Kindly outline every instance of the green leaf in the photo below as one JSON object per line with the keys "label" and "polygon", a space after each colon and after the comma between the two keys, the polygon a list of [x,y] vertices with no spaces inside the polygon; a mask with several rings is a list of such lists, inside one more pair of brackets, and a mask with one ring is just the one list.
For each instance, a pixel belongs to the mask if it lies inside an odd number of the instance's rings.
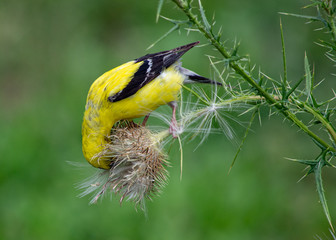
{"label": "green leaf", "polygon": [[317,188],[318,195],[325,214],[329,223],[329,224],[333,231],[334,231],[329,210],[324,192],[323,184],[322,179],[322,168],[327,165],[329,166],[331,165],[332,166],[329,161],[326,160],[327,155],[328,151],[323,150],[321,153],[316,159],[312,160],[306,160],[292,159],[286,158],[289,160],[301,163],[302,164],[306,165],[310,168],[307,173],[303,176],[303,178],[310,174],[310,173],[314,173],[315,177],[315,180]]}
{"label": "green leaf", "polygon": [[[239,43],[235,44],[235,45],[233,49],[231,54],[231,58],[234,57],[238,57],[238,52],[240,45],[240,43]],[[247,58],[246,56],[245,58]]]}
{"label": "green leaf", "polygon": [[307,167],[308,171],[305,174],[299,181],[300,181],[304,178],[310,174],[314,172],[314,169],[317,163],[317,161],[315,160],[307,160],[297,159],[285,158],[291,161],[297,162],[302,164],[307,165]]}
{"label": "green leaf", "polygon": [[320,160],[316,166],[314,170],[315,174],[315,178],[317,189],[317,190],[319,197],[321,203],[325,214],[332,230],[334,233],[334,229],[332,224],[330,215],[329,210],[324,192],[323,184],[322,179],[322,169],[325,164],[324,163],[325,159],[324,161],[323,156],[321,156]]}
{"label": "green leaf", "polygon": [[296,14],[281,12],[278,13],[283,15],[290,16],[306,19],[312,21],[319,21],[321,22],[326,26],[324,27],[328,27],[328,22],[326,20],[319,16],[314,16],[304,15]]}
{"label": "green leaf", "polygon": [[304,79],[304,77],[302,77],[290,90],[287,94],[285,98],[283,99],[286,99],[294,92]]}
{"label": "green leaf", "polygon": [[285,158],[291,161],[297,162],[302,164],[311,166],[315,166],[317,163],[316,159],[312,160],[295,159],[290,158]]}
{"label": "green leaf", "polygon": [[282,23],[280,18],[280,22],[281,40],[282,47],[283,63],[284,77],[282,83],[282,99],[286,100],[285,99],[285,98],[287,95],[286,91],[287,87],[287,68],[286,57],[285,46],[283,32]]}
{"label": "green leaf", "polygon": [[305,52],[304,62],[305,76],[306,84],[306,88],[305,92],[307,97],[307,101],[311,101],[311,96],[313,85],[313,81],[312,83],[313,78],[312,77],[309,62],[306,54]]}
{"label": "green leaf", "polygon": [[201,15],[202,21],[207,31],[210,32],[211,30],[211,26],[208,21],[205,14],[205,9],[204,11],[203,7],[201,3],[201,0],[198,0],[199,6],[199,10]]}
{"label": "green leaf", "polygon": [[260,85],[258,86],[262,86],[264,82],[264,77],[262,74],[259,78],[259,81],[257,83]]}

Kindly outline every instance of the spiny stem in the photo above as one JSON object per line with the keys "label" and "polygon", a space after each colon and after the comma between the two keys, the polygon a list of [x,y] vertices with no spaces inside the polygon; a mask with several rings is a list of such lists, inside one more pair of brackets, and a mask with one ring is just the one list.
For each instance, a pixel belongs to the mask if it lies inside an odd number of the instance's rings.
{"label": "spiny stem", "polygon": [[336,133],[334,128],[333,127],[328,120],[310,106],[308,104],[304,103],[302,103],[304,109],[308,111],[310,113],[318,120],[319,120],[322,124],[328,131],[331,137],[336,144]]}
{"label": "spiny stem", "polygon": [[300,120],[291,112],[287,110],[283,113],[283,114],[305,132],[316,141],[320,144],[326,149],[333,152],[336,152],[336,149],[331,146],[323,140],[313,132]]}
{"label": "spiny stem", "polygon": [[[257,84],[256,80],[250,75],[238,64],[236,62],[230,61],[229,66],[239,75],[253,87],[255,88],[260,96],[263,96],[268,103],[276,108],[288,119],[294,123],[316,141],[325,148],[333,152],[336,152],[336,149],[331,146],[323,140],[313,132],[294,114],[281,104],[281,102],[272,97],[267,91]],[[218,41],[212,33],[208,31],[198,19],[196,15],[192,13],[191,8],[185,1],[181,0],[172,0],[186,15],[189,19],[198,29],[212,44],[221,54],[224,58],[229,59],[231,56],[225,49],[222,43]],[[336,34],[336,27],[335,32]]]}
{"label": "spiny stem", "polygon": [[334,20],[334,16],[332,14],[330,17],[329,15],[330,28],[332,36],[332,41],[333,39],[334,44],[336,44],[336,28]]}

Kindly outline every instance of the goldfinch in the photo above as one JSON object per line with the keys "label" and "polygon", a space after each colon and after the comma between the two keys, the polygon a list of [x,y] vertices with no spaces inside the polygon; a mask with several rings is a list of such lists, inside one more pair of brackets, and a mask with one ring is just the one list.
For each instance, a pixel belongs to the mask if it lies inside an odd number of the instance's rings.
{"label": "goldfinch", "polygon": [[181,89],[183,83],[208,83],[221,85],[220,83],[201,76],[189,70],[182,67],[179,60],[183,54],[200,42],[194,42],[174,49],[152,54],[148,54],[144,56],[128,62],[105,73],[93,82],[88,93],[82,127],[82,147],[83,153],[87,161],[95,167],[105,169],[110,169],[111,165],[111,159],[99,157],[99,153],[104,149],[104,146],[107,142],[107,138],[114,124],[121,120],[131,119],[146,116],[143,123],[144,125],[150,113],[161,105],[169,104],[173,110],[172,122],[170,127],[170,131],[175,138],[176,136],[175,132],[177,125],[175,117],[176,105]]}

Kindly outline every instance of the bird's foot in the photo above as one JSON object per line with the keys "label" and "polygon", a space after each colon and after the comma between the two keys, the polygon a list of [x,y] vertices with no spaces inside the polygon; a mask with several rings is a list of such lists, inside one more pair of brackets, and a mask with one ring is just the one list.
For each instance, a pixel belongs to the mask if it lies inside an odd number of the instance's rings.
{"label": "bird's foot", "polygon": [[144,119],[141,125],[144,127],[145,127],[148,119],[150,115],[150,113],[148,113],[144,118]]}
{"label": "bird's foot", "polygon": [[171,134],[173,138],[177,138],[179,134],[179,129],[178,124],[176,120],[177,119],[172,119],[169,129],[169,133]]}
{"label": "bird's foot", "polygon": [[172,138],[177,138],[179,134],[178,133],[179,129],[178,128],[178,124],[176,118],[176,113],[177,103],[174,101],[170,102],[168,104],[172,109],[173,110],[171,124],[170,122],[169,133],[174,137]]}

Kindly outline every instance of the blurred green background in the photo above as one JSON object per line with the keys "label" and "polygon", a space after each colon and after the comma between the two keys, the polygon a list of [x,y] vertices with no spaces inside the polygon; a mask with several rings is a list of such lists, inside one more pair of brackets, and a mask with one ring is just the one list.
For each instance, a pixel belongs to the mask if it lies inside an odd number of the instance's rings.
{"label": "blurred green background", "polygon": [[[117,196],[111,201],[107,198],[95,205],[88,205],[89,197],[79,198],[75,185],[95,171],[86,162],[81,152],[81,123],[87,92],[92,82],[100,75],[113,67],[147,53],[145,49],[173,26],[162,19],[155,23],[157,1],[73,0],[1,0],[0,5],[0,145],[0,239],[32,239],[36,240],[61,239],[232,239],[313,239],[317,235],[324,239],[330,236],[327,222],[318,200],[313,175],[298,183],[297,182],[304,173],[301,165],[288,161],[284,157],[311,159],[319,152],[307,136],[277,115],[269,119],[266,108],[261,126],[256,122],[232,171],[228,174],[229,167],[239,145],[220,135],[213,135],[195,151],[196,142],[185,144],[183,180],[179,180],[179,159],[178,145],[174,144],[170,154],[170,180],[162,195],[147,203],[148,218],[140,211],[136,212],[132,203],[125,203],[120,207]],[[224,39],[241,41],[241,54],[249,54],[252,61],[267,74],[277,78],[282,72],[281,48],[278,11],[312,14],[311,10],[302,9],[309,1],[277,0],[208,0],[203,3],[209,17],[215,13],[218,28],[222,24]],[[314,31],[319,25],[306,25],[303,20],[282,16],[287,49],[290,79],[296,81],[303,73],[303,59],[305,50],[316,70],[316,79],[326,79],[318,93],[322,99],[332,95],[330,88],[335,87],[332,64],[323,54],[323,50],[313,42],[324,36],[322,32]],[[207,77],[212,73],[206,54],[214,54],[211,47],[194,49],[183,58],[185,66]],[[188,36],[183,32],[175,32],[154,47],[150,52],[164,50],[197,40],[205,43],[204,39],[195,32]],[[336,218],[336,192],[333,185],[336,180],[336,176],[332,169],[325,169],[324,182],[331,215]],[[183,17],[171,2],[165,1],[162,14],[168,17]],[[245,130],[237,128],[238,144]],[[81,163],[83,167],[70,165],[67,161]]]}

